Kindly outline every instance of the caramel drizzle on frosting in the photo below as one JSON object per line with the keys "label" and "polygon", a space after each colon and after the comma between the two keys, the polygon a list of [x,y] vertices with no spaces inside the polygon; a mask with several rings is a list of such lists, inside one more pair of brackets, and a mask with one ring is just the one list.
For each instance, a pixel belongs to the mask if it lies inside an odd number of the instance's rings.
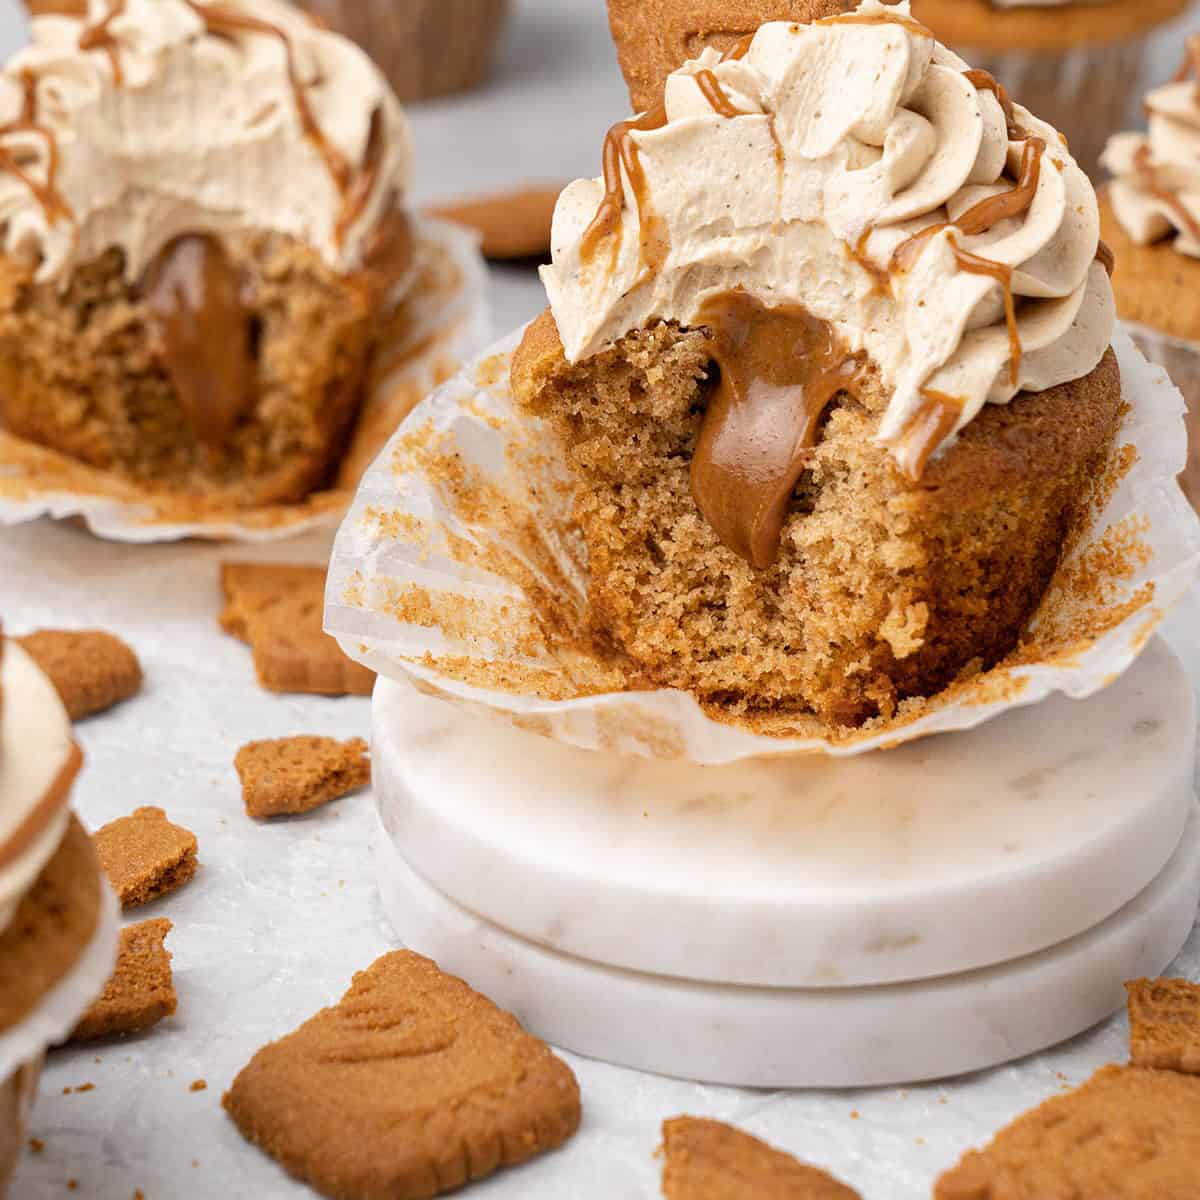
{"label": "caramel drizzle on frosting", "polygon": [[110,28],[113,21],[124,14],[128,0],[113,0],[112,6],[107,14],[97,23],[84,29],[80,34],[77,45],[82,51],[89,51],[95,49],[103,50],[110,59],[114,82],[119,88],[123,83],[123,72],[119,50],[119,43],[112,33]]}
{"label": "caramel drizzle on frosting", "polygon": [[1134,153],[1133,163],[1141,186],[1156,200],[1169,210],[1178,226],[1186,231],[1191,238],[1200,242],[1200,223],[1191,213],[1183,202],[1178,193],[1165,186],[1162,182],[1157,167],[1151,160],[1152,151],[1149,142],[1144,142]]}
{"label": "caramel drizzle on frosting", "polygon": [[59,147],[52,131],[37,123],[37,77],[31,70],[24,70],[21,76],[23,91],[22,107],[17,119],[0,126],[0,140],[13,133],[30,132],[42,137],[47,147],[47,177],[44,183],[36,179],[23,167],[15,154],[6,146],[0,145],[0,170],[6,170],[21,180],[39,202],[48,221],[53,225],[61,219],[73,220],[74,216],[69,205],[57,187],[59,164]]}
{"label": "caramel drizzle on frosting", "polygon": [[894,24],[913,34],[933,39],[935,34],[929,28],[910,16],[888,12],[870,14],[850,13],[833,15],[812,23],[819,25],[833,25],[837,24],[854,25],[873,25]]}
{"label": "caramel drizzle on frosting", "polygon": [[860,384],[866,358],[843,347],[830,325],[799,306],[769,307],[740,289],[708,298],[697,321],[708,330],[708,352],[719,373],[708,402],[690,469],[691,489],[697,505],[724,545],[760,570],[775,561],[793,490],[810,460],[824,413],[839,392],[854,393]]}
{"label": "caramel drizzle on frosting", "polygon": [[922,477],[929,461],[944,442],[954,431],[961,419],[963,408],[963,399],[929,388],[921,388],[922,404],[909,420],[899,440],[901,447],[915,451],[910,477],[915,481]]}
{"label": "caramel drizzle on frosting", "polygon": [[733,104],[714,73],[709,69],[697,71],[694,77],[701,93],[714,111],[721,117],[730,119],[747,114]]}
{"label": "caramel drizzle on frosting", "polygon": [[1115,256],[1112,250],[1104,240],[1100,239],[1098,243],[1096,256],[1096,260],[1100,262],[1111,279],[1115,269]]}

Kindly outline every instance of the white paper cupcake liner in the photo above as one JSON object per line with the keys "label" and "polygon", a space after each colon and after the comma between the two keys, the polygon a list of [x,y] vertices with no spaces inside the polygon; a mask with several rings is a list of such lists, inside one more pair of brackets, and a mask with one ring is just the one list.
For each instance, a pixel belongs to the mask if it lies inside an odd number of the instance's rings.
{"label": "white paper cupcake liner", "polygon": [[0,1080],[6,1079],[21,1066],[39,1061],[47,1049],[64,1041],[72,1031],[85,1011],[102,992],[112,975],[116,963],[119,923],[116,897],[104,882],[96,929],[85,950],[67,974],[41,1000],[33,1011],[16,1025],[0,1034]]}
{"label": "white paper cupcake liner", "polygon": [[416,281],[398,310],[397,337],[381,347],[354,434],[335,487],[296,503],[271,505],[249,510],[197,510],[193,500],[136,484],[0,430],[0,526],[17,524],[44,517],[81,519],[96,536],[127,542],[160,542],[190,537],[264,543],[293,536],[317,527],[334,527],[345,511],[362,472],[410,409],[484,345],[490,334],[486,303],[486,271],[475,235],[449,223],[421,217],[414,222],[417,239]]}
{"label": "white paper cupcake liner", "polygon": [[681,690],[631,691],[610,667],[556,636],[538,601],[552,595],[556,613],[587,610],[586,556],[571,519],[573,488],[548,427],[514,410],[508,379],[510,358],[522,335],[518,330],[425,400],[368,471],[335,543],[328,581],[326,626],[349,655],[384,676],[415,681],[444,698],[505,715],[518,725],[584,748],[716,764],[767,754],[820,752],[847,756],[936,733],[973,727],[1015,706],[1031,704],[1058,690],[1078,699],[1102,689],[1128,667],[1200,568],[1200,523],[1175,481],[1184,461],[1183,400],[1161,369],[1150,365],[1123,332],[1115,340],[1128,410],[1098,492],[1092,522],[1066,554],[1018,650],[1001,664],[924,701],[907,701],[896,720],[854,732],[770,731],[716,719]]}
{"label": "white paper cupcake liner", "polygon": [[1189,448],[1187,464],[1181,476],[1181,482],[1185,493],[1196,508],[1200,508],[1200,343],[1181,339],[1140,324],[1126,321],[1124,325],[1134,341],[1150,361],[1164,368],[1173,382],[1180,390],[1187,406],[1186,420],[1189,436]]}
{"label": "white paper cupcake liner", "polygon": [[1143,93],[1143,70],[1153,35],[1153,31],[1122,42],[1101,43],[1057,52],[1012,51],[998,52],[975,46],[954,47],[973,67],[991,72],[1019,103],[1068,137],[1072,155],[1088,175],[1098,177],[1100,154],[1112,133],[1127,126]]}

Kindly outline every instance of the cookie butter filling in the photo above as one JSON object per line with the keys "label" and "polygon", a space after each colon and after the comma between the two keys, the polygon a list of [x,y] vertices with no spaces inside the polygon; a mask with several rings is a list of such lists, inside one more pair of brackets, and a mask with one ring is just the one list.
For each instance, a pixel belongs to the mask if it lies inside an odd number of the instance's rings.
{"label": "cookie butter filling", "polygon": [[1145,245],[1174,236],[1174,247],[1183,254],[1200,258],[1200,34],[1187,38],[1185,60],[1173,82],[1150,92],[1144,102],[1150,119],[1147,134],[1128,132],[1113,136],[1101,159],[1103,164],[1115,177],[1110,193],[1113,210],[1122,227],[1135,242]]}
{"label": "cookie butter filling", "polygon": [[578,363],[656,320],[707,330],[717,379],[692,471],[695,499],[726,545],[759,566],[771,561],[789,495],[819,434],[820,414],[868,368],[877,374],[889,399],[876,436],[912,479],[989,403],[1006,403],[1023,390],[1040,391],[1091,373],[1109,346],[1114,317],[1111,287],[1101,254],[1096,195],[1059,134],[1010,100],[996,81],[946,50],[900,5],[865,0],[856,12],[807,25],[767,24],[723,57],[710,51],[669,76],[661,107],[615,127],[605,142],[603,179],[577,181],[563,193],[555,214],[553,263],[542,271],[567,359]]}
{"label": "cookie butter filling", "polygon": [[69,786],[82,760],[72,739],[71,723],[51,683],[21,648],[9,641],[0,646],[0,693],[4,697],[0,718],[0,931],[8,924],[19,903],[60,845],[69,821]]}

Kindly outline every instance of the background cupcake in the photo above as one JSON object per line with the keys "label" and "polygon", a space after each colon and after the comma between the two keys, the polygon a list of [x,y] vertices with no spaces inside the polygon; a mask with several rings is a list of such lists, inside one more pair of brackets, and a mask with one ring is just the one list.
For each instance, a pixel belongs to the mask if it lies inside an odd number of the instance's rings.
{"label": "background cupcake", "polygon": [[1116,178],[1101,196],[1102,233],[1116,257],[1114,284],[1119,313],[1148,357],[1164,366],[1189,403],[1190,460],[1181,480],[1190,499],[1200,508],[1200,34],[1187,40],[1187,61],[1176,80],[1148,93],[1149,133],[1121,133],[1112,138],[1103,154],[1103,164]]}
{"label": "background cupcake", "polygon": [[73,740],[70,721],[53,686],[21,648],[0,638],[0,1196],[4,1195],[21,1146],[46,1047],[62,1040],[106,983],[116,954],[115,904],[99,866],[90,837],[69,809],[71,785],[83,760]]}
{"label": "background cupcake", "polygon": [[976,67],[991,72],[1021,103],[1067,134],[1074,157],[1089,174],[1094,173],[1107,136],[1126,121],[1139,81],[1151,34],[1189,8],[1191,0],[913,0],[913,14]]}
{"label": "background cupcake", "polygon": [[360,44],[383,69],[401,101],[410,101],[468,90],[482,81],[489,71],[498,39],[509,9],[509,0],[298,0],[301,6]]}

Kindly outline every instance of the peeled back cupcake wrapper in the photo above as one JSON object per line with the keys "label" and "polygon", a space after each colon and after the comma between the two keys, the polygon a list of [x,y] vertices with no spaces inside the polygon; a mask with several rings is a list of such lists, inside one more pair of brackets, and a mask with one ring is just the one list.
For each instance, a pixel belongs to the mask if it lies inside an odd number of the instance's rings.
{"label": "peeled back cupcake wrapper", "polygon": [[379,348],[364,402],[335,487],[293,503],[255,508],[198,511],[193,498],[145,487],[0,430],[0,526],[22,523],[45,516],[82,519],[97,536],[127,542],[161,542],[193,537],[263,543],[294,536],[315,528],[334,526],[347,508],[359,475],[407,412],[484,344],[488,335],[485,270],[474,235],[448,223],[414,217],[417,257],[412,287],[401,305],[400,338]]}
{"label": "peeled back cupcake wrapper", "polygon": [[575,633],[587,626],[587,558],[571,519],[573,486],[549,429],[514,410],[507,374],[520,330],[474,361],[417,408],[367,473],[334,544],[325,623],[347,654],[384,676],[408,681],[464,706],[505,715],[515,724],[578,747],[715,765],[767,754],[824,753],[840,756],[891,747],[935,733],[969,729],[1011,708],[1036,702],[1057,690],[1081,699],[1105,687],[1127,669],[1200,569],[1200,523],[1175,481],[1185,458],[1182,398],[1162,370],[1149,364],[1123,332],[1115,340],[1128,410],[1093,508],[1092,521],[1065,555],[1019,648],[999,666],[953,685],[932,699],[905,702],[896,718],[833,735],[816,723],[733,724],[707,712],[691,694],[675,689],[637,690],[618,665],[602,660]]}
{"label": "peeled back cupcake wrapper", "polygon": [[65,976],[43,997],[32,1011],[14,1026],[0,1033],[0,1081],[6,1080],[21,1066],[39,1061],[47,1049],[66,1040],[92,1002],[102,993],[112,974],[116,962],[119,920],[116,898],[105,882],[103,886],[96,927],[86,948]]}

